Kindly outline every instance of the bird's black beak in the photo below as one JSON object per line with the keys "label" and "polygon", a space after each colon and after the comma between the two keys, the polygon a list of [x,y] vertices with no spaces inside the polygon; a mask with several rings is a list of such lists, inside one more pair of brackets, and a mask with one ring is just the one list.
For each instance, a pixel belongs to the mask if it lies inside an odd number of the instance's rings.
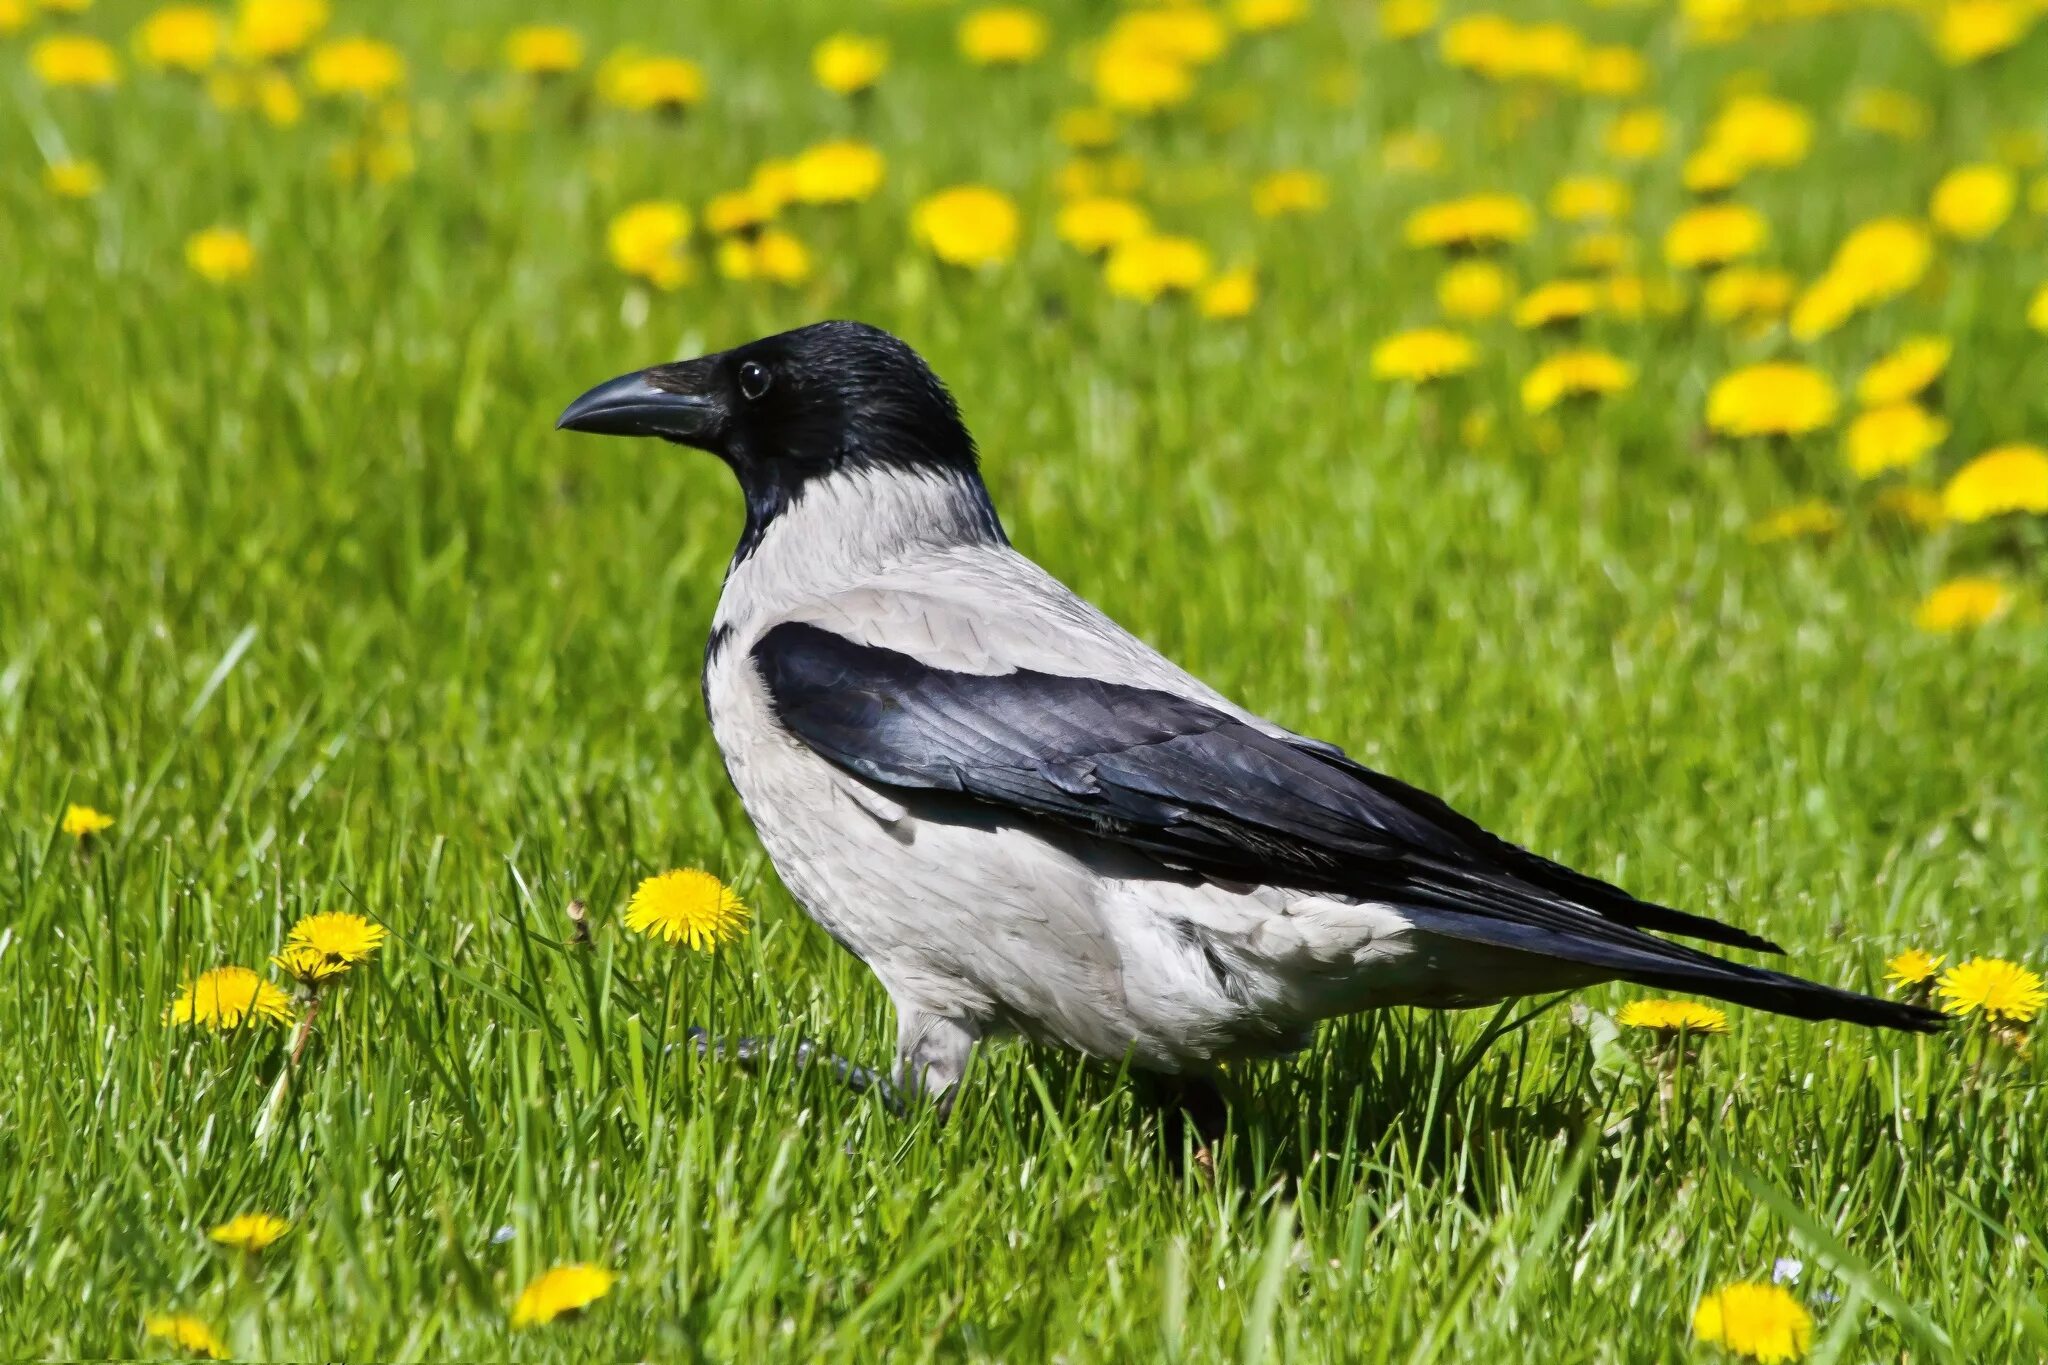
{"label": "bird's black beak", "polygon": [[571,403],[557,419],[557,429],[621,436],[653,436],[683,444],[703,446],[715,441],[724,424],[727,410],[708,369],[695,361],[630,373],[594,387]]}

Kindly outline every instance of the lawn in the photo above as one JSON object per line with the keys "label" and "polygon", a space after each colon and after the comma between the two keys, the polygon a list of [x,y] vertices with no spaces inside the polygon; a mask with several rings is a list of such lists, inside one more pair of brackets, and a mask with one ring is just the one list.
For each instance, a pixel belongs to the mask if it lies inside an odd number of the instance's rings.
{"label": "lawn", "polygon": [[[75,15],[0,0],[0,1038],[0,1358],[175,1355],[146,1322],[180,1313],[247,1359],[1733,1361],[1694,1331],[1706,1295],[1775,1278],[1813,1324],[1792,1346],[1814,1361],[2038,1360],[2048,1355],[2047,1052],[1976,1014],[1934,1039],[1730,1012],[1728,1033],[1666,1040],[1614,1023],[1639,990],[1609,987],[1499,1015],[1389,1011],[1329,1025],[1295,1062],[1240,1070],[1231,1134],[1205,1163],[1185,1159],[1114,1072],[1011,1042],[983,1048],[951,1122],[887,1109],[787,1060],[800,1037],[881,1066],[895,1039],[887,999],[780,886],[726,782],[697,690],[702,646],[741,512],[728,474],[696,452],[556,433],[554,414],[599,379],[825,317],[856,316],[904,335],[954,387],[1017,545],[1225,693],[1444,797],[1518,843],[1782,941],[1799,973],[1879,994],[1895,953],[2048,961],[2048,485],[2048,456],[1981,453],[2047,437],[2048,197],[2048,39],[2025,4],[1516,7],[1513,41],[1425,5],[1312,0],[1300,22],[1245,32],[1270,4],[1226,5],[1223,50],[1205,61],[1203,20],[1110,41],[1118,6],[1045,3],[1050,48],[1018,70],[974,65],[957,44],[966,5],[356,3],[298,35],[277,3],[210,57],[196,20],[105,0]],[[199,972],[234,963],[294,989],[269,959],[301,916],[355,912],[389,931],[375,956],[324,987],[313,1023],[210,1030],[171,1008]],[[678,866],[718,873],[752,909],[747,933],[709,953],[644,940],[619,920],[638,880]],[[1209,256],[1176,280],[1173,248],[1141,235],[1105,268],[1060,231],[1081,192],[1116,193]],[[845,203],[783,204],[773,159],[840,138],[879,148],[884,174]],[[965,182],[993,186],[1018,215],[964,266],[911,220],[928,195]],[[1945,366],[1885,398],[1891,453],[1852,444],[1865,366],[1916,335],[1952,343]],[[1476,192],[1509,196],[1507,242],[1413,245],[1416,210]],[[586,1310],[515,1331],[521,1286],[565,1262],[617,1273]],[[886,39],[888,66],[865,94],[820,89],[811,50],[841,30]],[[1541,403],[1523,381],[1545,356],[1601,352],[1612,390]],[[1062,147],[1063,112],[1149,95],[1170,107],[1120,116],[1107,151]],[[688,109],[647,109],[609,54],[627,44],[697,64],[641,71]],[[571,23],[583,50],[528,34],[522,61],[578,60],[552,77],[508,70],[507,35],[547,19]],[[781,1047],[755,1070],[694,1053],[687,1025]],[[208,1230],[250,1211],[292,1224],[267,1250],[228,1250]],[[1453,328],[1444,378],[1403,373],[1416,328]],[[1666,233],[1707,201],[1747,208],[1691,227],[1706,258],[1674,262]],[[760,237],[713,231],[714,196],[753,185],[719,213],[776,215]],[[114,817],[85,838],[59,828],[71,803]],[[1773,360],[1760,397],[1720,382]]]}

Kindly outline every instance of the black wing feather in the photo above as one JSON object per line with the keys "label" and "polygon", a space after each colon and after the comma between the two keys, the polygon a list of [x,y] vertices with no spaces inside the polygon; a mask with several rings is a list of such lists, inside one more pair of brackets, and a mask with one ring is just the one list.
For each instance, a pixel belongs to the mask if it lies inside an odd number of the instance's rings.
{"label": "black wing feather", "polygon": [[786,623],[768,631],[751,652],[779,719],[815,751],[842,768],[887,787],[951,792],[1124,844],[1175,868],[1218,879],[1389,901],[1413,912],[1434,932],[1600,966],[1629,979],[1700,992],[1806,1017],[1838,1017],[1922,1029],[1938,1016],[1719,959],[1643,932],[1650,928],[1763,951],[1780,951],[1766,940],[1707,918],[1652,904],[1499,839],[1433,796],[1359,765],[1329,745],[1266,733],[1199,701],[1152,689],[1026,670],[997,675],[954,672],[805,623]]}

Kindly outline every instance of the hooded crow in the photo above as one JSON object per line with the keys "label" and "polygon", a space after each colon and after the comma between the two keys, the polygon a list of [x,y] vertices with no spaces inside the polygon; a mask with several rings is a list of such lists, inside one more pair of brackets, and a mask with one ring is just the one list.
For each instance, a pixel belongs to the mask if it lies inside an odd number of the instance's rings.
{"label": "hooded crow", "polygon": [[1774,954],[1776,945],[1729,924],[1655,904],[1500,839],[1435,797],[1235,705],[1132,635],[1010,545],[979,473],[976,448],[947,390],[907,344],[870,325],[830,321],[606,382],[570,404],[557,426],[582,432],[655,437],[711,452],[736,474],[746,515],[715,614],[702,672],[710,722],[731,779],[784,882],[823,928],[875,972],[898,1012],[897,1083],[949,1104],[977,1039],[1009,1032],[1163,1075],[1206,1079],[1225,1061],[1296,1052],[1322,1019],[1395,1004],[1457,1009],[1617,979],[1806,1018],[1930,1032],[1941,1015],[1707,955],[1660,934]]}

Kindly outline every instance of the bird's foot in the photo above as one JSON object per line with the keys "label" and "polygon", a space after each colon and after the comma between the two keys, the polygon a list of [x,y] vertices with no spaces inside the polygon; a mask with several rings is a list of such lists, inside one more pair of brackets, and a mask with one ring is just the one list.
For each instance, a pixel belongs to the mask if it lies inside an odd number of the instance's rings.
{"label": "bird's foot", "polygon": [[1178,1161],[1184,1151],[1188,1160],[1206,1175],[1214,1175],[1214,1147],[1223,1137],[1228,1127],[1229,1109],[1225,1095],[1213,1078],[1197,1075],[1164,1075],[1138,1072],[1134,1079],[1139,1101],[1157,1111],[1161,1136],[1170,1155]]}
{"label": "bird's foot", "polygon": [[[816,1064],[824,1065],[837,1081],[856,1094],[873,1092],[893,1116],[901,1117],[906,1109],[896,1086],[877,1070],[856,1064],[810,1039],[800,1037],[789,1051],[795,1069],[804,1069]],[[701,1027],[691,1026],[686,1036],[698,1056],[732,1060],[744,1070],[754,1072],[775,1047],[774,1039],[757,1037],[715,1038]]]}

